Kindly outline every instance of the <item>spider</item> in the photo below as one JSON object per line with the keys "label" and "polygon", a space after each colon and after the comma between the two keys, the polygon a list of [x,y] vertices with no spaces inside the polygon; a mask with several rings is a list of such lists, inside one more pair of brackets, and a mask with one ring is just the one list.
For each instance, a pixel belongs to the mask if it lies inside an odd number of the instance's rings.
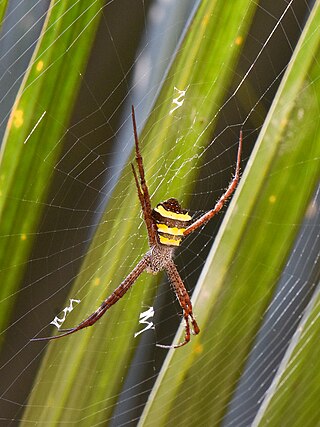
{"label": "spider", "polygon": [[195,335],[199,334],[200,330],[193,314],[192,304],[190,298],[173,260],[174,251],[180,244],[183,238],[196,230],[207,222],[220,211],[237,186],[240,176],[240,165],[242,146],[242,131],[240,131],[236,166],[234,176],[227,189],[217,202],[213,208],[194,221],[187,210],[183,209],[174,197],[158,204],[152,210],[149,190],[146,182],[142,156],[140,152],[138,135],[134,109],[132,105],[132,119],[135,147],[135,158],[138,170],[139,179],[133,162],[131,165],[138,196],[141,206],[144,220],[147,231],[150,248],[121,284],[103,301],[99,308],[77,326],[73,328],[64,330],[62,334],[50,337],[35,338],[31,341],[53,340],[64,337],[96,323],[110,307],[119,301],[144,271],[153,275],[165,270],[182,309],[185,325],[185,335],[183,341],[175,345],[167,345],[157,344],[158,347],[167,348],[176,348],[184,346],[190,341],[191,335],[190,322],[192,326],[192,333]]}

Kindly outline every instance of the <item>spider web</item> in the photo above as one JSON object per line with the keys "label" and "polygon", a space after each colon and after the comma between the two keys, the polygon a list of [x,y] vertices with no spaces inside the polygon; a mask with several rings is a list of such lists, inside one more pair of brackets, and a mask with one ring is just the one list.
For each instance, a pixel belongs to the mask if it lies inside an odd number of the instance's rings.
{"label": "spider web", "polygon": [[[52,372],[70,372],[75,362],[59,347],[52,367],[39,371],[48,343],[40,346],[28,341],[33,337],[52,335],[52,321],[63,328],[65,323],[91,294],[93,287],[84,282],[75,294],[69,294],[97,229],[102,222],[113,231],[108,236],[100,235],[101,244],[108,238],[112,243],[110,253],[118,252],[117,265],[113,266],[118,284],[132,269],[144,253],[135,250],[146,242],[146,234],[141,218],[139,226],[127,241],[119,240],[113,219],[123,207],[122,202],[126,195],[126,184],[132,181],[131,170],[125,166],[132,155],[133,141],[130,114],[131,103],[136,106],[139,130],[141,130],[159,92],[159,88],[188,21],[193,13],[194,1],[175,2],[168,0],[106,1],[85,74],[80,69],[81,85],[71,120],[58,144],[64,147],[52,170],[54,177],[44,204],[44,208],[21,284],[9,297],[15,302],[7,327],[0,333],[3,340],[1,355],[0,419],[3,425],[44,425],[45,421],[27,418],[26,411],[30,406],[30,396],[40,383],[54,383]],[[207,147],[200,152],[201,162],[189,160],[192,184],[181,201],[184,205],[188,202],[191,212],[198,215],[211,208],[227,186],[234,170],[239,126],[243,124],[246,139],[242,165],[244,169],[314,2],[305,0],[285,1],[276,2],[260,1],[246,43],[238,63],[232,71],[234,77],[218,113],[215,134]],[[85,350],[91,362],[74,368],[87,374],[89,393],[98,398],[83,406],[80,419],[73,406],[62,404],[59,410],[70,414],[65,424],[128,426],[137,424],[166,356],[166,352],[156,348],[156,343],[171,343],[181,320],[181,310],[166,280],[159,275],[154,280],[156,295],[152,300],[147,290],[134,288],[121,301],[120,313],[111,324],[98,322],[94,327],[112,329],[112,341],[100,343],[102,335],[88,335]],[[320,192],[316,192],[303,223],[299,224],[299,234],[279,278],[274,298],[266,308],[262,326],[257,329],[255,341],[219,425],[230,426],[248,426],[253,422],[319,280],[319,214]],[[2,136],[18,90],[30,60],[50,6],[50,2],[11,0],[4,20],[0,41],[1,83],[0,87],[1,131]],[[225,213],[226,209],[199,232],[186,240],[174,259],[190,293],[194,289]],[[102,398],[94,378],[105,373],[94,361],[98,353],[113,363],[113,344],[128,340],[125,331],[129,322],[134,322],[139,343],[126,361],[121,381],[108,398]],[[150,176],[147,149],[143,153],[148,183],[153,188],[160,182],[168,197],[174,197],[172,186],[179,192],[185,185],[176,178],[181,168],[160,153],[157,162],[158,176]],[[178,110],[188,91],[187,85],[183,88],[172,88],[172,109]],[[139,295],[143,324],[127,316]],[[117,227],[125,227],[137,218],[134,209],[128,205],[124,219]],[[29,144],[40,123],[47,119],[48,114],[44,111],[34,121],[34,128],[25,142]],[[181,403],[195,414],[202,409],[196,400]],[[195,384],[199,376],[208,375],[208,384],[214,380],[209,373],[191,371],[192,380]],[[110,284],[98,283],[103,298],[109,294]],[[66,391],[62,382],[52,393],[61,395]],[[100,417],[102,399],[104,408],[113,409]],[[36,207],[39,200],[29,200],[26,194],[26,202]],[[124,183],[121,191],[114,191],[120,179]],[[30,176],[30,187],[36,183],[38,177]],[[49,403],[41,409],[44,414],[51,409]],[[220,356],[228,370],[228,357]],[[310,417],[310,426],[320,422]],[[106,206],[111,216],[103,216]],[[96,300],[92,313],[102,300]],[[267,227],[262,217],[259,226]],[[105,272],[109,268],[106,254]],[[8,271],[0,274],[4,281]],[[58,398],[52,405],[61,405]],[[179,424],[178,417],[170,421]]]}

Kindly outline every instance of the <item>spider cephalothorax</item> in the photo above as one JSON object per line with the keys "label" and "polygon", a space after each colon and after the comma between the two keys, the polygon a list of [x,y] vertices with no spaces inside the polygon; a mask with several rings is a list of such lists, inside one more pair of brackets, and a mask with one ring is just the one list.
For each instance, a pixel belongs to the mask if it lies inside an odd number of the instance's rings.
{"label": "spider cephalothorax", "polygon": [[178,348],[190,342],[190,322],[194,334],[198,334],[200,330],[194,317],[190,298],[173,260],[174,250],[181,242],[183,238],[197,229],[208,221],[221,210],[227,200],[234,191],[239,180],[242,143],[242,132],[240,135],[235,174],[227,189],[217,202],[213,208],[194,221],[187,211],[182,209],[178,201],[172,198],[160,203],[152,210],[150,197],[145,177],[142,157],[140,151],[134,109],[132,105],[132,116],[135,145],[136,161],[138,169],[139,179],[133,164],[131,164],[139,199],[148,235],[150,249],[112,294],[104,300],[98,309],[76,327],[65,330],[62,334],[52,337],[34,338],[35,341],[57,339],[74,333],[93,324],[113,305],[128,291],[143,271],[153,274],[165,270],[169,280],[172,285],[183,312],[185,324],[185,338],[181,343],[170,346],[156,344],[165,348]]}
{"label": "spider cephalothorax", "polygon": [[172,261],[174,251],[174,247],[165,246],[167,245],[156,244],[147,252],[146,256],[148,260],[148,264],[146,268],[146,272],[154,275],[165,269],[166,269],[167,265]]}

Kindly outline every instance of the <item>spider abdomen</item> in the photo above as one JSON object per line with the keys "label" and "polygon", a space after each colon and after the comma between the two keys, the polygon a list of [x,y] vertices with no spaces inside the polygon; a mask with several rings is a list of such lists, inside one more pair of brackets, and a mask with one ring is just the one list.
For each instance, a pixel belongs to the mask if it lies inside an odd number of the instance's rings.
{"label": "spider abdomen", "polygon": [[156,226],[158,241],[162,245],[173,247],[179,246],[184,234],[185,229],[188,227],[192,218],[186,210],[182,209],[178,201],[173,198],[167,200],[158,204],[152,211],[152,216]]}

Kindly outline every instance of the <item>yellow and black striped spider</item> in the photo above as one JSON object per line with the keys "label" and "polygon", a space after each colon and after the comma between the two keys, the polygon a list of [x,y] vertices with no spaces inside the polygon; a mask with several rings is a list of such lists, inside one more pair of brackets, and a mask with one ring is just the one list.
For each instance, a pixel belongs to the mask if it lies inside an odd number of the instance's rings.
{"label": "yellow and black striped spider", "polygon": [[239,181],[242,144],[242,132],[240,131],[237,159],[234,177],[225,192],[216,203],[214,207],[194,222],[187,211],[182,209],[178,201],[172,198],[160,203],[152,209],[148,188],[146,183],[142,157],[140,151],[134,108],[132,105],[132,117],[135,145],[135,151],[139,177],[133,164],[131,165],[147,231],[150,249],[142,258],[130,273],[108,298],[104,300],[98,309],[76,327],[64,330],[62,334],[50,337],[34,338],[33,341],[49,340],[61,338],[74,333],[93,324],[130,289],[142,272],[153,274],[165,270],[169,280],[172,285],[183,312],[185,324],[185,336],[183,342],[172,346],[157,344],[161,348],[175,348],[182,347],[190,341],[190,321],[193,334],[198,334],[200,330],[194,317],[190,298],[173,260],[174,250],[181,242],[183,238],[191,233],[207,222],[222,209],[227,199],[232,195]]}

